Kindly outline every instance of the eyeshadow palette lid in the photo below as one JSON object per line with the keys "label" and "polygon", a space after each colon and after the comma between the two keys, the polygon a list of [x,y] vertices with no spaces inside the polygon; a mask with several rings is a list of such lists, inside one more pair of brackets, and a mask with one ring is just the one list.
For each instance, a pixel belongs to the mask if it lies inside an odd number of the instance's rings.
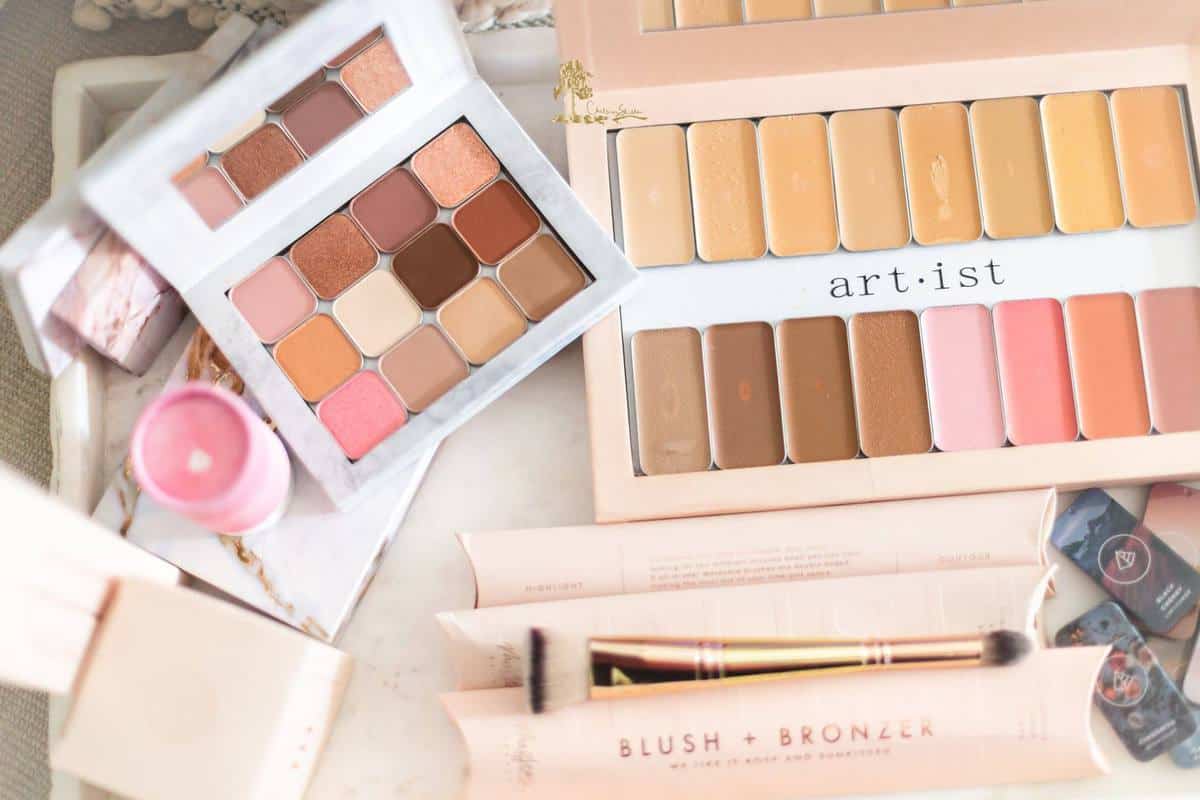
{"label": "eyeshadow palette lid", "polygon": [[[617,102],[635,103],[651,112],[672,104],[670,96],[601,98],[608,91],[792,75],[876,69],[917,64],[1033,56],[1064,51],[1116,50],[1173,43],[1195,29],[1197,5],[1191,0],[1150,0],[1133,4],[1123,0],[1041,0],[931,9],[908,13],[879,13],[878,2],[873,13],[666,29],[646,11],[663,6],[662,0],[556,0],[555,19],[563,61],[578,59],[589,74],[594,105],[616,107]],[[863,80],[880,81],[879,74],[863,73]]]}
{"label": "eyeshadow palette lid", "polygon": [[84,202],[79,188],[84,178],[126,147],[141,133],[194,95],[234,59],[257,44],[256,26],[244,17],[233,16],[190,57],[186,67],[171,76],[91,158],[75,179],[58,188],[52,197],[0,246],[0,276],[18,332],[31,365],[53,376],[62,371],[84,346],[79,334],[52,313],[53,306],[70,281],[109,230],[105,220]]}
{"label": "eyeshadow palette lid", "polygon": [[[245,258],[248,252],[282,247],[297,224],[312,226],[344,201],[370,169],[370,157],[477,76],[450,4],[403,0],[337,0],[321,5],[227,73],[84,181],[83,192],[90,204],[186,298],[188,290],[230,262]],[[272,112],[265,125],[238,144],[254,149],[232,148],[221,156],[226,181],[213,170],[202,173],[211,184],[179,180],[180,173],[200,154],[214,151],[250,120],[262,120],[264,108]],[[394,51],[390,65],[373,64],[374,45],[340,68],[337,80],[309,81],[374,34]],[[367,79],[354,78],[387,66],[406,82],[389,98],[380,98]]]}
{"label": "eyeshadow palette lid", "polygon": [[[320,6],[87,177],[82,190],[89,203],[171,283],[257,397],[294,453],[338,507],[347,508],[373,489],[387,486],[446,436],[615,309],[631,292],[638,273],[487,85],[478,77],[451,4],[424,0],[338,0]],[[404,417],[391,407],[390,432],[349,431],[335,403],[325,406],[359,370],[376,371],[399,396],[405,359],[390,358],[407,340],[378,357],[400,324],[380,331],[358,327],[348,339],[326,314],[347,310],[343,295],[370,270],[389,268],[417,299],[424,324],[459,337],[450,350],[468,373],[434,402],[417,390]],[[269,350],[227,295],[267,261],[281,254],[305,256],[293,265],[316,292],[320,315],[303,323]],[[586,276],[576,292],[573,271],[560,271],[568,299],[545,317],[532,322],[497,284],[520,276],[495,261],[517,245],[549,230]],[[425,233],[385,231],[371,215],[371,191],[398,189],[381,180],[399,167],[415,176],[441,208],[419,212],[438,220]],[[449,232],[479,281],[425,287],[399,266],[430,234]],[[214,143],[265,118],[266,122],[182,187],[175,177],[202,152],[214,160]],[[327,364],[295,343],[322,326],[345,356]],[[340,225],[365,257],[326,259]],[[405,82],[386,98],[368,76],[402,70]],[[499,329],[482,331],[462,318],[482,307],[504,323]],[[474,146],[477,171],[467,192],[457,161]],[[501,236],[471,216],[480,213],[506,218],[511,231]],[[257,157],[227,160],[252,139]],[[383,383],[359,381],[354,386],[375,392]],[[438,147],[461,137],[448,157]],[[346,448],[351,438],[373,446]],[[344,55],[375,39],[355,56]]]}

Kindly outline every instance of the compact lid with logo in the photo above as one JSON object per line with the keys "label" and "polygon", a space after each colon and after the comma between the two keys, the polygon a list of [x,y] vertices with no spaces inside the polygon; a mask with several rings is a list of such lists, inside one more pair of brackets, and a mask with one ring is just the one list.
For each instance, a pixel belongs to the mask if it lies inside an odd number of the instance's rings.
{"label": "compact lid with logo", "polygon": [[82,189],[89,202],[174,285],[273,419],[291,448],[340,506],[410,463],[613,309],[631,290],[637,274],[477,74],[448,3],[341,0],[318,8],[89,176]]}

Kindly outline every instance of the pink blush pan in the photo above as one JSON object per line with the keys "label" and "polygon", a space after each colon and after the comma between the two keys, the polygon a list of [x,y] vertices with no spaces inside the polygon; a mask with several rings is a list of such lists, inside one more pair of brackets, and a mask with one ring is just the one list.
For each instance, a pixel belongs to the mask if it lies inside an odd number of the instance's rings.
{"label": "pink blush pan", "polygon": [[1000,391],[995,363],[991,315],[981,304],[927,309],[922,315],[922,323],[932,424],[935,446],[944,452],[999,448],[1005,444],[1005,430]]}
{"label": "pink blush pan", "polygon": [[397,397],[375,372],[360,372],[318,405],[317,415],[350,459],[360,459],[407,422],[407,413]]}

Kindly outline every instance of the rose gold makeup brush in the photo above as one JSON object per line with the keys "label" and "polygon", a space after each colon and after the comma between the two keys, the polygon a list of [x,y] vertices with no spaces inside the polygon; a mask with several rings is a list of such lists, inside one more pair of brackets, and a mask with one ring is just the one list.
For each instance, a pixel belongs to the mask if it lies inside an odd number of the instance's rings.
{"label": "rose gold makeup brush", "polygon": [[530,633],[526,680],[527,694],[531,710],[537,714],[590,700],[632,697],[700,687],[710,682],[726,685],[867,671],[993,666],[1008,666],[1021,660],[1033,647],[1027,635],[1011,631],[950,637],[860,641],[845,639],[786,640],[752,639],[701,640],[680,638],[607,637],[584,638],[533,628]]}

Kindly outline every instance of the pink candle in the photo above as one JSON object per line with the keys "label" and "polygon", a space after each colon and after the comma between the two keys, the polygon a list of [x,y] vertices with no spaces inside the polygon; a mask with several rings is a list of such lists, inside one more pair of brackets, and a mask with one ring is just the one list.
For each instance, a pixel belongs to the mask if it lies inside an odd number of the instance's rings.
{"label": "pink candle", "polygon": [[193,382],[164,393],[143,412],[134,429],[131,445],[131,457],[134,474],[143,491],[161,505],[214,531],[232,535],[245,535],[273,524],[282,515],[290,492],[292,468],[281,439],[232,392],[208,384]]}

